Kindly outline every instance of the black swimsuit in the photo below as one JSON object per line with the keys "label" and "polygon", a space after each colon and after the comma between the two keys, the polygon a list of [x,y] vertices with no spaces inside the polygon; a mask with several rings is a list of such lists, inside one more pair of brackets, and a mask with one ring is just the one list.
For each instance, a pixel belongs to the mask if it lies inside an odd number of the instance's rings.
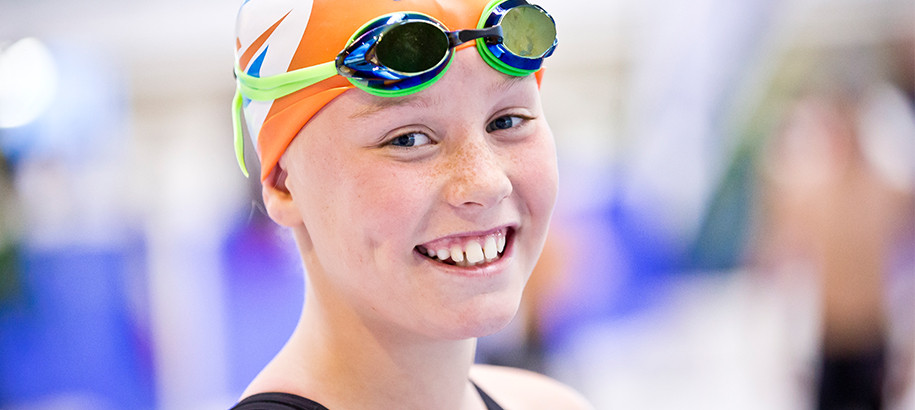
{"label": "black swimsuit", "polygon": [[[287,393],[262,393],[249,396],[230,409],[231,410],[329,410],[324,406],[307,398]],[[478,391],[488,410],[504,410],[495,401],[475,384],[473,384],[477,391]]]}

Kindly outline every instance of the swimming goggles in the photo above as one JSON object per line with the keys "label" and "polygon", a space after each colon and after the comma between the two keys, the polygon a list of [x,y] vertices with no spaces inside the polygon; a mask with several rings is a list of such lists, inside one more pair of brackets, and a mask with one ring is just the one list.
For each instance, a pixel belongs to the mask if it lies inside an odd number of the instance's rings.
{"label": "swimming goggles", "polygon": [[441,23],[429,16],[415,12],[397,12],[378,17],[359,28],[334,61],[262,78],[248,75],[236,65],[237,88],[233,106],[233,120],[235,124],[235,144],[237,159],[245,172],[242,130],[240,114],[244,98],[261,101],[275,100],[339,74],[349,80],[354,86],[374,95],[388,97],[403,96],[418,92],[430,86],[442,76],[451,62],[455,47],[475,39],[479,55],[494,69],[512,76],[526,76],[539,70],[544,59],[552,54],[557,44],[555,21],[545,10],[524,0],[494,0],[485,8],[476,29],[450,31]]}

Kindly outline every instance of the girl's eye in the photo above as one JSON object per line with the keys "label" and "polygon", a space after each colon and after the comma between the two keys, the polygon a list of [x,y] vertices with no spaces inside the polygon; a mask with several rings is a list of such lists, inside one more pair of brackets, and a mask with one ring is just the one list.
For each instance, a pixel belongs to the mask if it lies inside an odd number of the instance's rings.
{"label": "girl's eye", "polygon": [[524,118],[517,116],[506,115],[498,118],[494,120],[487,125],[486,130],[489,132],[508,129],[520,125]]}
{"label": "girl's eye", "polygon": [[428,144],[432,142],[430,138],[426,135],[422,133],[416,132],[412,132],[393,138],[389,143],[390,145],[398,147],[415,147],[424,145]]}

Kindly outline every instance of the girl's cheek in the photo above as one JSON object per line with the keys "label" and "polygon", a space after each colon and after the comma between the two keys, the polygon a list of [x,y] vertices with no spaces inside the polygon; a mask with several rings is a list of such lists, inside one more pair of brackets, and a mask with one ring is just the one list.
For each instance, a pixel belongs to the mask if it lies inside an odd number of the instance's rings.
{"label": "girl's cheek", "polygon": [[405,172],[385,172],[377,169],[370,171],[368,176],[364,176],[355,180],[351,202],[361,204],[358,208],[352,210],[353,213],[360,214],[358,217],[377,222],[377,230],[387,231],[391,227],[407,228],[410,224],[410,219],[418,217],[421,212],[417,208],[428,202],[423,196],[432,196],[430,185],[425,183],[426,177]]}
{"label": "girl's cheek", "polygon": [[530,160],[524,162],[523,183],[527,188],[534,203],[529,205],[537,208],[538,212],[549,213],[555,205],[556,199],[558,192],[558,172],[555,157],[555,153],[549,149],[543,149],[536,153],[533,153],[529,156]]}

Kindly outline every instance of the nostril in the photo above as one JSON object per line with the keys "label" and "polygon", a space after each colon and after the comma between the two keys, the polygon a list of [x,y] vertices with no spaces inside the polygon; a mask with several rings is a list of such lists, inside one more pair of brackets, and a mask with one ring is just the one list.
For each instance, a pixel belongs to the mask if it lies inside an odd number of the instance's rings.
{"label": "nostril", "polygon": [[455,206],[488,208],[496,205],[511,194],[513,190],[512,183],[505,171],[501,167],[487,170],[477,170],[477,172],[462,172],[449,181],[448,193],[449,201]]}

